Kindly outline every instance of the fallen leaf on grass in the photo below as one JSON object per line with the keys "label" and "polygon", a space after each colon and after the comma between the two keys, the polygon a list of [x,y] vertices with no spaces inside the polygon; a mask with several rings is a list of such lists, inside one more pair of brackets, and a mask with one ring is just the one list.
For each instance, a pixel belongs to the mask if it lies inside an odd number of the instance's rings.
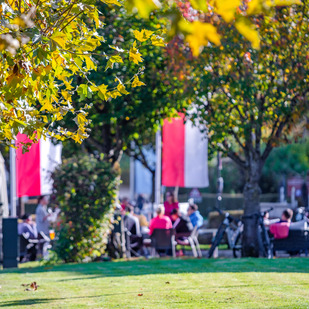
{"label": "fallen leaf on grass", "polygon": [[143,294],[141,293],[139,293],[138,296],[143,296]]}
{"label": "fallen leaf on grass", "polygon": [[37,283],[35,282],[30,283],[32,284],[21,284],[21,286],[27,287],[31,287],[24,290],[26,291],[36,291],[38,287]]}
{"label": "fallen leaf on grass", "polygon": [[34,291],[37,290],[37,286],[36,282],[32,282],[30,286]]}

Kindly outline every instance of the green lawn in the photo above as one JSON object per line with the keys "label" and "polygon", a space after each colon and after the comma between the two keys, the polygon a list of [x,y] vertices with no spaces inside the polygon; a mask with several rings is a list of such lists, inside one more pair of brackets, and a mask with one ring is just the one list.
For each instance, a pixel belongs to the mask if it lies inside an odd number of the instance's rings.
{"label": "green lawn", "polygon": [[[190,259],[135,261],[125,261],[62,265],[49,267],[39,266],[30,268],[28,264],[17,270],[0,270],[0,308],[7,308],[141,308],[251,308],[309,308],[309,259],[302,258],[268,260],[262,259],[219,259],[215,260],[199,259]],[[36,281],[39,286],[37,291],[26,291],[22,284],[26,284]]]}

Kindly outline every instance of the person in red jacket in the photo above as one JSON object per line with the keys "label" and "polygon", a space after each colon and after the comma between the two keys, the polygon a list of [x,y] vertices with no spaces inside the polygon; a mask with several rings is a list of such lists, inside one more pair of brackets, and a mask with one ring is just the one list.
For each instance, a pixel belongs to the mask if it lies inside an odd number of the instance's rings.
{"label": "person in red jacket", "polygon": [[283,211],[281,219],[278,223],[273,223],[275,224],[270,225],[270,231],[274,236],[275,239],[283,239],[288,237],[291,220],[293,215],[293,211],[291,209],[287,209]]}
{"label": "person in red jacket", "polygon": [[149,235],[152,235],[154,229],[171,229],[172,227],[172,223],[169,217],[164,215],[164,207],[159,205],[156,211],[157,212],[157,216],[150,221],[149,228]]}
{"label": "person in red jacket", "polygon": [[175,200],[175,198],[173,193],[171,192],[167,192],[166,197],[166,201],[164,203],[165,213],[170,219],[171,217],[171,213],[173,209],[179,209],[178,201],[177,203]]}

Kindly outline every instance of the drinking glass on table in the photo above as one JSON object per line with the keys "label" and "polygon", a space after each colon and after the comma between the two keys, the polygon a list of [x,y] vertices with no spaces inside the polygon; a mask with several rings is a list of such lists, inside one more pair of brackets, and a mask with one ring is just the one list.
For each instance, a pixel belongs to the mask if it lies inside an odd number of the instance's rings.
{"label": "drinking glass on table", "polygon": [[53,240],[55,237],[55,230],[53,229],[52,228],[49,232],[50,239]]}

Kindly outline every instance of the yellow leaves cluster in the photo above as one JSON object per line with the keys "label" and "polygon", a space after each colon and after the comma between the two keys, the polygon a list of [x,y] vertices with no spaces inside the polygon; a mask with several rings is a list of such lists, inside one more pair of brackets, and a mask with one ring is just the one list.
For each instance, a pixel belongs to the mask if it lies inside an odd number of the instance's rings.
{"label": "yellow leaves cluster", "polygon": [[[253,48],[258,49],[260,45],[260,37],[255,25],[249,20],[250,15],[267,14],[271,7],[280,6],[289,6],[295,4],[301,4],[301,0],[251,0],[247,1],[247,8],[243,5],[243,1],[237,0],[211,0],[207,1],[203,0],[189,0],[193,8],[199,11],[201,11],[209,15],[209,17],[217,15],[221,16],[224,21],[228,23],[235,22],[235,27],[245,38],[251,42]],[[220,37],[212,27],[208,23],[208,31],[206,27],[202,28],[203,23],[195,24],[199,21],[192,21],[193,26],[188,26],[189,30],[182,26],[184,22],[181,17],[178,21],[178,26],[182,30],[185,35],[189,32],[191,33],[185,37],[190,45],[195,56],[198,56],[203,47],[208,44],[208,41],[218,44]],[[196,26],[201,27],[201,32],[198,31]]]}
{"label": "yellow leaves cluster", "polygon": [[[116,85],[95,85],[90,79],[90,71],[96,70],[97,66],[94,54],[107,59],[106,70],[124,62],[124,57],[139,65],[143,60],[138,48],[140,43],[144,42],[154,36],[154,32],[144,29],[140,31],[133,31],[136,39],[131,49],[125,50],[114,48],[113,55],[107,57],[107,53],[97,54],[96,49],[104,39],[97,30],[102,24],[97,6],[86,0],[81,0],[77,3],[69,0],[55,1],[57,0],[33,2],[33,0],[16,2],[11,0],[4,0],[5,5],[0,6],[1,17],[8,21],[0,25],[0,50],[2,54],[0,64],[0,81],[1,85],[0,100],[0,142],[6,142],[9,146],[18,132],[25,133],[31,138],[36,139],[42,136],[50,135],[60,140],[71,138],[80,144],[89,134],[88,129],[87,110],[92,107],[86,104],[78,110],[74,108],[73,95],[78,94],[80,101],[91,98],[94,92],[103,100],[107,100],[129,94],[125,86],[130,84],[134,87],[145,85],[137,78],[141,70],[130,80],[125,83],[116,78]],[[60,126],[60,122],[65,116],[74,119],[77,127],[75,131],[70,131]],[[85,83],[77,86],[73,86],[74,75],[80,75]],[[120,2],[116,0],[100,0],[109,6],[113,5],[120,6]],[[146,7],[144,1],[139,3],[141,10]]]}

